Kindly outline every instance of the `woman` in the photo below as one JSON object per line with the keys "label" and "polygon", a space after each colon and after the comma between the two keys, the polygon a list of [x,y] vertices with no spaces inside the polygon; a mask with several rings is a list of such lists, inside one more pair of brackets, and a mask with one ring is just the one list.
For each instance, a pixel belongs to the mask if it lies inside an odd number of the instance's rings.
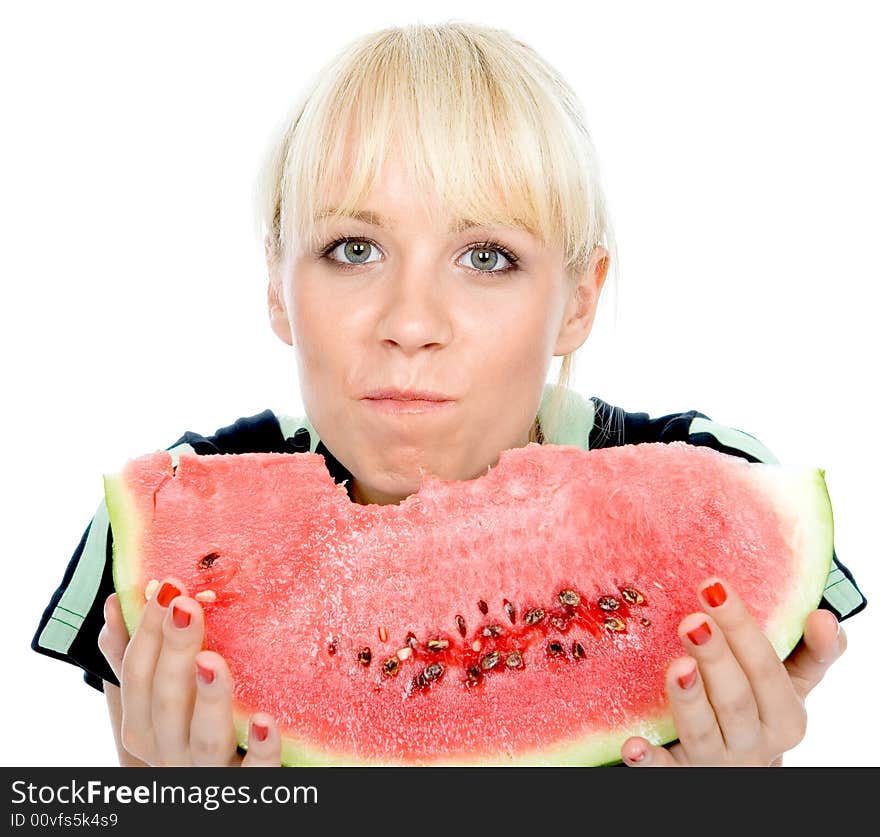
{"label": "woman", "polygon": [[[447,479],[471,479],[485,472],[505,449],[559,437],[573,352],[588,338],[609,268],[616,260],[595,155],[576,96],[540,55],[505,32],[471,24],[454,23],[385,29],[353,42],[314,80],[266,162],[262,205],[271,328],[296,352],[301,394],[309,421],[334,459],[351,477],[348,492],[355,503],[398,503],[418,488],[425,472]],[[680,740],[668,749],[631,737],[620,754],[629,765],[774,764],[803,737],[806,720],[803,700],[845,648],[845,636],[828,610],[811,613],[801,645],[783,665],[724,579],[709,578],[696,611],[683,619],[679,630],[686,654],[669,664],[667,689]],[[231,712],[232,679],[224,659],[202,649],[203,616],[200,604],[174,578],[165,580],[129,641],[115,596],[107,597],[98,645],[122,689],[106,677],[104,686],[121,764],[265,766],[280,763],[280,737],[272,718],[260,712],[252,718],[247,755],[237,752]],[[563,357],[559,383],[543,403],[548,366],[554,357]]]}

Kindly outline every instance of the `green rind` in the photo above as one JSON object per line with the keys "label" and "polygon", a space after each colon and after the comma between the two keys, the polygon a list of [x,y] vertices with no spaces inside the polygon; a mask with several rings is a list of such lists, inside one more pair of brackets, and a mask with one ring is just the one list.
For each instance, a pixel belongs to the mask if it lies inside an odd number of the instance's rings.
{"label": "green rind", "polygon": [[134,497],[128,487],[123,474],[104,475],[105,499],[111,524],[113,543],[112,570],[114,585],[128,632],[132,635],[140,620],[145,604],[141,586],[140,533],[143,528]]}
{"label": "green rind", "polygon": [[[621,745],[631,736],[642,736],[652,743],[660,745],[675,740],[676,734],[671,716],[667,713],[649,720],[605,733],[594,733],[584,739],[515,756],[484,759],[440,759],[423,762],[424,766],[452,767],[501,766],[597,766],[619,762]],[[402,760],[394,761],[366,760],[317,748],[299,740],[282,736],[281,764],[290,767],[309,767],[372,766],[376,767],[415,766],[413,762]],[[236,710],[234,720],[238,742],[242,748],[247,748],[248,717]]]}
{"label": "green rind", "polygon": [[821,601],[826,581],[832,564],[834,531],[832,506],[823,469],[788,467],[757,463],[752,466],[757,480],[766,487],[781,508],[786,508],[800,523],[794,548],[802,555],[801,569],[786,600],[765,627],[765,633],[781,659],[785,659],[800,641],[807,616]]}

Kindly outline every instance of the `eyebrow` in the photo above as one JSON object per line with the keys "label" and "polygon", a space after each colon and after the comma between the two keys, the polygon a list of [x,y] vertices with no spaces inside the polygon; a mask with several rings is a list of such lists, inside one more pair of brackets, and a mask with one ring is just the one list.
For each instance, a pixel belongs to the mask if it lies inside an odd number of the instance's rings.
{"label": "eyebrow", "polygon": [[[321,210],[317,213],[316,220],[332,215],[343,218],[349,218],[393,231],[396,225],[384,218],[378,213],[368,210],[357,210],[339,215],[333,208]],[[468,219],[459,219],[450,226],[449,233],[456,234],[471,229],[487,225],[477,223]]]}

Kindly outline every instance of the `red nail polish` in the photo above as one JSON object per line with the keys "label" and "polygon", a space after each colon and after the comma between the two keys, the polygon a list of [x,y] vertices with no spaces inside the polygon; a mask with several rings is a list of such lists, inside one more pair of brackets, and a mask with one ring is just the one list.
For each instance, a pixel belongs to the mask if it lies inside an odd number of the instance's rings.
{"label": "red nail polish", "polygon": [[708,623],[704,622],[687,633],[689,640],[695,645],[699,646],[705,644],[711,637],[711,630]]}
{"label": "red nail polish", "polygon": [[726,601],[727,595],[723,586],[720,582],[716,582],[702,589],[702,595],[711,607],[718,607]]}
{"label": "red nail polish", "polygon": [[645,750],[640,750],[628,757],[628,761],[635,763],[639,762],[643,760],[645,755]]}
{"label": "red nail polish", "polygon": [[157,602],[163,607],[167,607],[173,599],[181,594],[181,591],[173,585],[166,582],[162,586],[157,595]]}
{"label": "red nail polish", "polygon": [[255,723],[252,723],[252,731],[255,739],[261,742],[266,740],[268,736],[268,726]]}
{"label": "red nail polish", "polygon": [[172,616],[174,624],[177,628],[185,628],[189,626],[191,621],[191,614],[187,611],[177,606],[172,609]]}
{"label": "red nail polish", "polygon": [[207,685],[211,684],[215,678],[215,672],[211,669],[197,663],[197,676],[201,682]]}
{"label": "red nail polish", "polygon": [[682,690],[686,690],[692,687],[696,683],[697,677],[697,670],[696,665],[689,674],[683,675],[678,677],[677,680],[679,686]]}

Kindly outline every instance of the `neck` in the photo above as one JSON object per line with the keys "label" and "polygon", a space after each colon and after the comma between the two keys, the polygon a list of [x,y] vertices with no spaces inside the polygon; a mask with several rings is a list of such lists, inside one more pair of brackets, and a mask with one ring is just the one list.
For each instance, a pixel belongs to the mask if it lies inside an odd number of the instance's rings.
{"label": "neck", "polygon": [[363,505],[373,504],[380,505],[398,504],[411,495],[396,493],[388,493],[363,486],[358,480],[353,479],[351,495],[354,502]]}

